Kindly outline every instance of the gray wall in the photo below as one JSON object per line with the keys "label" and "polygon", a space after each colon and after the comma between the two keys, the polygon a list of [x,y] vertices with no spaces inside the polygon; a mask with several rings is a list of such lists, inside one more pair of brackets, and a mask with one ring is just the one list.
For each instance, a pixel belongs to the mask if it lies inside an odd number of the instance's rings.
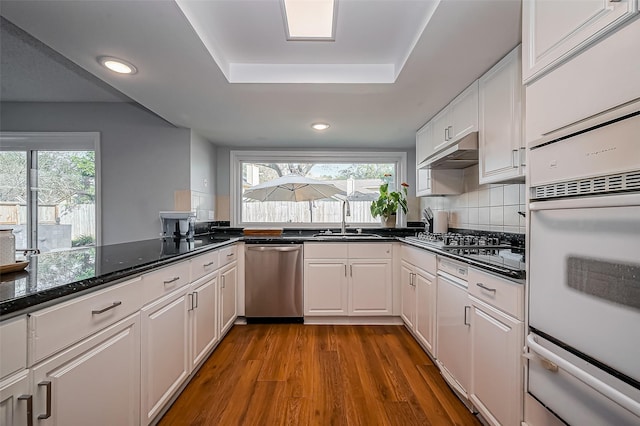
{"label": "gray wall", "polygon": [[193,131],[191,131],[191,152],[190,156],[191,174],[191,209],[196,211],[198,221],[203,221],[215,219],[214,213],[216,209],[215,199],[216,191],[216,146],[209,141]]}
{"label": "gray wall", "polygon": [[160,235],[159,210],[174,210],[174,190],[190,189],[190,130],[176,127],[135,104],[121,103],[5,103],[0,104],[1,112],[0,131],[57,131],[64,132],[83,131],[100,132],[101,144],[102,243],[106,244],[156,238]]}

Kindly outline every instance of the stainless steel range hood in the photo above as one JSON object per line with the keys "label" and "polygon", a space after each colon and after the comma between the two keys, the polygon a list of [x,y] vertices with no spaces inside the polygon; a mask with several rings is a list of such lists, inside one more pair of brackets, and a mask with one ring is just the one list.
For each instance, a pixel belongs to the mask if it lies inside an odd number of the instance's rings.
{"label": "stainless steel range hood", "polygon": [[478,163],[478,132],[473,132],[460,139],[450,146],[426,159],[423,167],[433,169],[463,169],[474,165]]}

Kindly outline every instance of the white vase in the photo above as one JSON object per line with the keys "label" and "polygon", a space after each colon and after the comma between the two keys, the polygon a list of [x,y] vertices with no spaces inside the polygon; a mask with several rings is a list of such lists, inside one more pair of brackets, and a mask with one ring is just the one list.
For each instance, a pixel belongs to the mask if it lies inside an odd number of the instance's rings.
{"label": "white vase", "polygon": [[383,216],[381,218],[381,225],[386,228],[395,228],[396,226],[396,215],[391,215],[387,217]]}

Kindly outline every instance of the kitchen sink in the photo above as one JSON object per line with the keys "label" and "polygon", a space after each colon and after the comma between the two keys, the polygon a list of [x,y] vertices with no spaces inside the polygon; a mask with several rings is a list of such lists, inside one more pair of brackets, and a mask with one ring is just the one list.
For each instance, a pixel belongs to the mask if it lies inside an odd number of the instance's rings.
{"label": "kitchen sink", "polygon": [[384,237],[376,234],[364,233],[356,234],[358,233],[350,233],[346,234],[340,233],[335,233],[329,234],[320,233],[312,235],[314,237],[324,239],[330,239],[334,240],[338,239],[379,239]]}

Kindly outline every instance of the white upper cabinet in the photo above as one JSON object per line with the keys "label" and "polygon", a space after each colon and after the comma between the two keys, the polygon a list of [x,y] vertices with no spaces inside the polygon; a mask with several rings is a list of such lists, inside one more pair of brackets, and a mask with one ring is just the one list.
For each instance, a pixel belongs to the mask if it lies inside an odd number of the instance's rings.
{"label": "white upper cabinet", "polygon": [[523,76],[523,82],[528,83],[575,55],[582,50],[619,26],[637,13],[637,0],[525,0],[523,4]]}
{"label": "white upper cabinet", "polygon": [[418,165],[424,161],[433,151],[433,132],[432,134],[433,125],[431,121],[423,126],[416,134],[416,165]]}
{"label": "white upper cabinet", "polygon": [[478,131],[478,81],[474,81],[470,86],[453,100],[450,105],[451,112],[449,132],[450,141],[458,140],[472,132]]}
{"label": "white upper cabinet", "polygon": [[524,169],[525,157],[523,130],[522,122],[523,118],[523,88],[520,78],[521,69],[520,62],[520,46],[518,46],[479,79],[479,180],[481,184],[520,180],[524,179]]}
{"label": "white upper cabinet", "polygon": [[450,145],[456,141],[470,133],[478,130],[478,81],[475,81],[461,93],[430,122],[433,123],[433,149],[428,155],[434,154]]}

